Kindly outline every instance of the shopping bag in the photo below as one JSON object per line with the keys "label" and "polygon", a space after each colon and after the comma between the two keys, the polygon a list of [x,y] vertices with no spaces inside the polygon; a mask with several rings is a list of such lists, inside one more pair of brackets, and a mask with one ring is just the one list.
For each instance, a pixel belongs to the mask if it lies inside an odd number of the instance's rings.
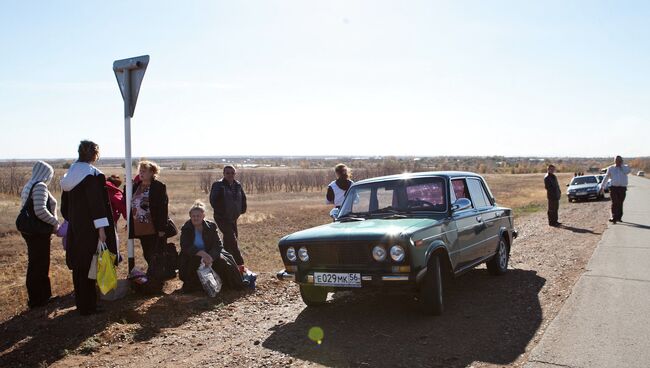
{"label": "shopping bag", "polygon": [[106,295],[108,292],[117,287],[117,276],[115,266],[116,255],[109,251],[105,243],[102,243],[101,247],[101,251],[98,257],[97,264],[97,284],[102,294]]}
{"label": "shopping bag", "polygon": [[206,266],[202,261],[197,271],[198,277],[203,287],[207,294],[211,297],[215,297],[221,290],[222,285],[222,281],[218,274],[210,267]]}
{"label": "shopping bag", "polygon": [[96,251],[92,258],[88,274],[88,279],[95,280],[97,280],[97,276],[98,270],[97,266],[98,258],[102,245],[101,239],[98,243]]}

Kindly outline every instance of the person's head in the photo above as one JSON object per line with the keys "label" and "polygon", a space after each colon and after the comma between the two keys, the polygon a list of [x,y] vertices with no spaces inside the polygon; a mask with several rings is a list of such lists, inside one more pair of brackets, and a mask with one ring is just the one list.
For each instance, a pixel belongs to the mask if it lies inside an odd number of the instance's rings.
{"label": "person's head", "polygon": [[231,183],[235,180],[236,172],[235,167],[231,165],[225,165],[223,169],[223,173],[224,179]]}
{"label": "person's head", "polygon": [[351,175],[351,171],[345,164],[339,163],[341,164],[336,165],[334,169],[336,175],[338,179],[348,179]]}
{"label": "person's head", "polygon": [[143,183],[149,183],[155,179],[156,179],[160,171],[160,167],[156,163],[149,161],[140,161],[138,165],[139,171],[138,175]]}
{"label": "person's head", "polygon": [[54,173],[53,167],[46,162],[38,160],[33,166],[32,171],[32,176],[31,180],[34,182],[38,181],[43,182],[46,184],[50,183]]}
{"label": "person's head", "polygon": [[99,151],[99,147],[96,143],[86,140],[82,140],[78,148],[78,161],[87,163],[92,164],[98,160],[100,155]]}
{"label": "person's head", "polygon": [[547,168],[547,172],[550,174],[554,174],[556,169],[556,168],[553,164],[549,164]]}
{"label": "person's head", "polygon": [[620,167],[623,163],[623,158],[619,155],[617,155],[615,159],[615,164]]}
{"label": "person's head", "polygon": [[196,201],[192,206],[189,211],[190,219],[193,225],[196,227],[202,226],[203,222],[205,218],[205,204],[204,204],[200,201]]}
{"label": "person's head", "polygon": [[122,184],[122,180],[121,180],[119,175],[114,175],[116,174],[109,176],[107,179],[107,181],[113,184],[114,186],[119,188]]}

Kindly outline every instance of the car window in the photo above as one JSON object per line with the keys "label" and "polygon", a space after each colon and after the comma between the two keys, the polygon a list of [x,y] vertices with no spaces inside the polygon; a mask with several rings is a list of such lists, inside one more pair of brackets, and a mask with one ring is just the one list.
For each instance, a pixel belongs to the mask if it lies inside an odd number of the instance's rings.
{"label": "car window", "polygon": [[432,204],[435,206],[445,206],[443,190],[444,190],[442,182],[434,182],[432,183],[425,183],[417,185],[410,185],[406,187],[407,200],[414,206],[419,206],[423,203],[422,201]]}
{"label": "car window", "polygon": [[455,195],[456,199],[464,198],[468,198],[469,200],[469,193],[465,184],[465,180],[463,179],[454,179],[456,180],[452,180],[452,188]]}
{"label": "car window", "polygon": [[475,208],[480,208],[487,207],[491,206],[491,204],[483,188],[483,187],[478,179],[468,179],[467,182],[468,187],[471,197],[473,203]]}
{"label": "car window", "polygon": [[596,177],[594,176],[583,176],[581,177],[576,177],[572,179],[571,185],[594,184],[598,182]]}

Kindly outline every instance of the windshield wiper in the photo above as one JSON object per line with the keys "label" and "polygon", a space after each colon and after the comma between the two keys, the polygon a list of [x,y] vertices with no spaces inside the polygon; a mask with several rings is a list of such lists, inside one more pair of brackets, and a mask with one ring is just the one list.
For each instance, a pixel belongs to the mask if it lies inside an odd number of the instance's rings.
{"label": "windshield wiper", "polygon": [[354,221],[361,221],[365,220],[365,218],[355,213],[349,213],[345,215],[337,218],[337,221],[341,222]]}
{"label": "windshield wiper", "polygon": [[368,215],[377,215],[386,214],[391,215],[385,218],[405,218],[406,216],[402,214],[402,212],[393,208],[391,205],[387,207],[375,210],[368,212]]}

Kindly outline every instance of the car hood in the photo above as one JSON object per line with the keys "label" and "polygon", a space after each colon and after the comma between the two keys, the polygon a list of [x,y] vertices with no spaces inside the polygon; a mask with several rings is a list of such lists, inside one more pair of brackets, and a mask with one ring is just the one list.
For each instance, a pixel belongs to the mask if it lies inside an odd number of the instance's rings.
{"label": "car hood", "polygon": [[596,183],[588,183],[590,184],[572,185],[567,188],[570,190],[582,190],[592,188],[597,188],[599,185]]}
{"label": "car hood", "polygon": [[403,234],[409,234],[420,229],[437,224],[440,220],[428,218],[409,218],[405,219],[371,219],[360,221],[336,222],[300,231],[289,235],[283,238],[281,242],[299,243],[313,241],[319,242],[326,241],[372,240],[376,240],[391,236],[397,237]]}

